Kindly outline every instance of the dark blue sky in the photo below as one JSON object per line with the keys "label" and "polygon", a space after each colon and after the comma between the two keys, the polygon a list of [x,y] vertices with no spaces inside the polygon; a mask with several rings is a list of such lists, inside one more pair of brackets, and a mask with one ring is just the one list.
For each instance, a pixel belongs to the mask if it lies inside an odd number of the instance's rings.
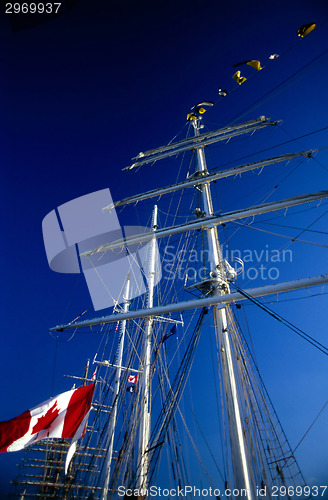
{"label": "dark blue sky", "polygon": [[[98,340],[82,336],[68,344],[59,342],[54,373],[55,341],[48,335],[48,328],[77,315],[91,304],[82,277],[56,274],[49,269],[43,245],[41,222],[45,215],[61,204],[93,191],[109,187],[115,200],[146,189],[174,182],[178,163],[143,167],[138,174],[121,171],[138,152],[167,143],[177,134],[183,139],[186,114],[195,103],[204,100],[218,101],[217,87],[227,88],[229,95],[204,116],[206,127],[210,129],[263,116],[285,120],[279,128],[258,133],[253,139],[237,139],[225,148],[218,146],[208,151],[209,168],[240,160],[254,152],[272,148],[246,161],[309,148],[323,148],[312,162],[302,164],[287,182],[282,181],[286,174],[281,166],[260,176],[224,183],[217,188],[220,206],[229,210],[259,202],[277,184],[282,183],[273,198],[278,199],[300,193],[318,191],[328,187],[327,129],[277,148],[282,143],[327,127],[327,101],[328,55],[327,28],[328,8],[325,1],[202,1],[114,2],[81,0],[56,19],[30,28],[15,30],[3,13],[0,28],[0,117],[2,254],[1,330],[2,401],[0,420],[8,420],[69,386],[61,374],[80,372],[87,358],[93,356]],[[265,342],[259,332],[257,357],[287,432],[295,446],[327,399],[327,358],[280,329]],[[306,478],[316,477],[327,484],[327,416],[325,412],[299,451],[299,460]],[[280,304],[276,310],[327,344],[325,329],[327,301],[323,298]],[[291,265],[281,265],[281,278],[285,280],[327,272],[327,248],[297,243]],[[247,249],[251,239],[258,248],[280,248],[286,240],[251,230],[243,230],[230,243],[238,248]],[[247,66],[244,71],[249,78],[240,88],[232,79],[233,63],[258,58],[265,67],[259,74]],[[307,212],[270,222],[304,228],[325,212],[324,204],[315,215]],[[21,453],[1,454],[1,484],[5,486]],[[250,327],[274,329],[275,325],[260,311],[260,321],[249,306]],[[318,28],[303,40],[296,36],[297,27],[308,22],[317,22]],[[304,233],[302,238],[328,244],[327,236]],[[124,212],[120,220],[125,224],[147,223],[147,216],[141,211],[140,220],[127,220]],[[327,232],[327,217],[323,218],[312,228]],[[274,52],[282,56],[271,63],[268,58]],[[280,233],[281,229],[262,225],[265,229]],[[276,357],[267,356],[273,349]]]}

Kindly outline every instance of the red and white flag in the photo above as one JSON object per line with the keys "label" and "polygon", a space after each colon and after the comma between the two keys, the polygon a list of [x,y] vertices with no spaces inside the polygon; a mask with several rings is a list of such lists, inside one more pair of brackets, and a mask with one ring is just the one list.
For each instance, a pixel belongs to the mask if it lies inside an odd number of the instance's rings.
{"label": "red and white flag", "polygon": [[128,377],[128,382],[133,383],[137,383],[138,379],[138,375],[131,375],[129,376]]}
{"label": "red and white flag", "polygon": [[[76,440],[83,436],[87,420],[90,410],[95,385],[94,383],[79,388],[68,391],[50,399],[31,409],[26,411],[19,416],[8,421],[0,422],[0,452],[18,451],[36,442],[46,438],[73,438],[69,454],[73,455],[76,447]],[[70,458],[66,465],[65,469],[67,469],[69,464]],[[73,450],[73,454],[71,448],[74,443]]]}

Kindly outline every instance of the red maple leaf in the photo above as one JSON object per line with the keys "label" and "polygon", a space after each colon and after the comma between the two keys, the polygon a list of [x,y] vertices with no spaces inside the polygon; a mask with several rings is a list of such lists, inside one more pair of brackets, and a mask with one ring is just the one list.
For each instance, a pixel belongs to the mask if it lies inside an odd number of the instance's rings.
{"label": "red maple leaf", "polygon": [[32,430],[32,434],[36,433],[42,430],[48,429],[58,415],[60,410],[58,408],[56,409],[57,405],[57,401],[55,401],[54,405],[42,416],[38,419]]}

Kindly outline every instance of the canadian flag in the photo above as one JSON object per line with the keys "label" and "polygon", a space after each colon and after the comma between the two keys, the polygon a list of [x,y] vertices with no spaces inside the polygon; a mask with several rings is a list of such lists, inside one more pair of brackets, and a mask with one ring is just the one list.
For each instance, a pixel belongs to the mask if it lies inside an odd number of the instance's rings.
{"label": "canadian flag", "polygon": [[88,417],[90,410],[95,385],[94,383],[79,388],[68,391],[48,400],[16,417],[8,421],[0,422],[0,452],[8,452],[21,450],[31,444],[46,438],[72,438],[71,446],[68,452],[65,469],[66,474],[70,460],[73,455],[76,448],[76,440],[83,436]]}
{"label": "canadian flag", "polygon": [[128,382],[133,383],[137,383],[138,379],[138,375],[129,375],[128,378]]}

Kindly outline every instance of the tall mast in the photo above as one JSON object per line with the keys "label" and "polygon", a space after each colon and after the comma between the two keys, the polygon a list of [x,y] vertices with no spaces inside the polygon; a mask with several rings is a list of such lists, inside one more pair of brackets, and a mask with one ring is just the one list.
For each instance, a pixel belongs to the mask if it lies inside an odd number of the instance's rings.
{"label": "tall mast", "polygon": [[[229,433],[232,453],[233,457],[234,487],[240,491],[247,490],[247,499],[252,500],[255,498],[255,485],[252,484],[250,470],[248,465],[246,445],[243,433],[243,428],[237,392],[237,387],[234,367],[231,354],[231,343],[227,320],[226,306],[221,308],[213,307],[213,313],[215,326],[220,344],[222,367],[224,382],[226,400],[229,417]],[[229,288],[226,282],[225,270],[223,266],[221,252],[216,227],[209,225],[206,229],[209,253],[210,274],[212,279],[220,279],[218,286],[215,288],[214,295],[223,295],[229,292]],[[210,183],[200,186],[205,216],[213,215],[213,210]],[[206,174],[207,170],[205,158],[204,147],[202,146],[196,150],[197,160],[196,171]],[[200,120],[196,117],[192,120],[195,136],[199,136]]]}
{"label": "tall mast", "polygon": [[[112,410],[109,426],[109,443],[105,463],[105,478],[101,498],[101,500],[105,500],[107,499],[112,457],[116,422],[118,397],[120,389],[120,381],[121,377],[124,342],[126,327],[126,319],[120,322],[120,329],[117,356],[115,362],[117,366],[114,384],[114,390]],[[127,312],[129,308],[130,300],[129,302],[130,294],[130,276],[128,275],[126,280],[126,284],[124,294],[124,302],[123,311]]]}
{"label": "tall mast", "polygon": [[[142,391],[141,402],[141,420],[139,440],[138,476],[137,488],[144,490],[148,488],[149,476],[149,455],[148,451],[150,438],[151,414],[151,383],[150,379],[151,371],[151,356],[153,317],[147,317],[145,323],[144,332],[145,330],[145,351],[142,381],[140,389]],[[149,265],[148,274],[148,287],[147,308],[153,308],[154,289],[156,266],[156,238],[154,234],[152,239],[150,245]],[[152,231],[155,233],[157,229],[157,206],[155,204],[152,217]]]}

